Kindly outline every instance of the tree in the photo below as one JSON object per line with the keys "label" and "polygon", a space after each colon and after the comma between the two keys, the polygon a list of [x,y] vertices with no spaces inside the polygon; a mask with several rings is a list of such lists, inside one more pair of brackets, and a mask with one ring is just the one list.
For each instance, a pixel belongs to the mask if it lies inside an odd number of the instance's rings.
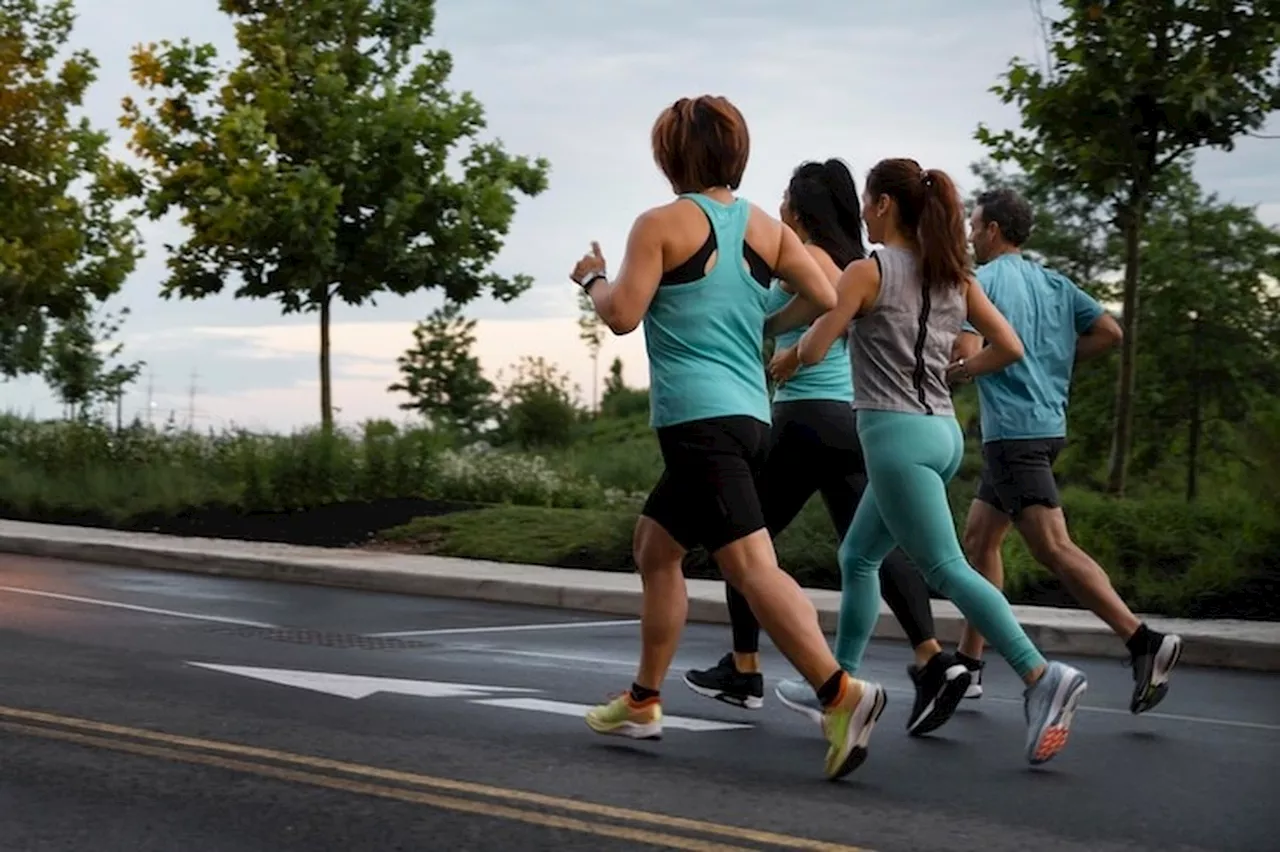
{"label": "tree", "polygon": [[501,393],[504,404],[502,430],[506,439],[513,441],[525,448],[564,446],[571,442],[575,423],[578,417],[576,399],[578,388],[572,384],[567,373],[541,356],[525,356],[512,367],[515,374]]}
{"label": "tree", "polygon": [[548,162],[509,155],[499,142],[473,141],[485,126],[482,107],[469,93],[454,96],[445,86],[453,64],[448,52],[422,48],[434,25],[433,0],[220,0],[220,8],[234,18],[241,61],[230,73],[218,68],[213,46],[165,42],[136,49],[132,58],[134,82],[154,94],[143,108],[126,98],[122,124],[132,130],[131,148],[148,162],[149,213],[155,219],[176,208],[192,235],[171,255],[163,295],[199,299],[221,291],[231,274],[239,275],[238,298],[276,298],[285,312],[318,312],[321,420],[326,428],[332,425],[329,330],[334,299],[359,306],[384,291],[400,295],[440,286],[450,302],[465,303],[486,291],[507,302],[529,287],[528,276],[503,277],[487,270],[510,226],[517,192],[532,197],[546,189]]}
{"label": "tree", "polygon": [[[70,417],[83,417],[95,404],[115,402],[118,429],[122,424],[121,404],[125,388],[138,377],[144,362],[109,365],[123,351],[123,344],[111,341],[120,329],[120,321],[108,314],[95,322],[85,315],[78,315],[60,323],[50,336],[46,350],[43,377],[65,406]],[[129,315],[129,308],[121,310],[121,317]]]}
{"label": "tree", "polygon": [[599,413],[599,390],[598,371],[599,359],[605,335],[604,325],[595,310],[593,301],[584,292],[579,292],[579,305],[580,311],[578,320],[580,339],[587,346],[592,362],[592,413]]}
{"label": "tree", "polygon": [[472,436],[496,413],[493,398],[495,387],[483,374],[479,360],[473,353],[475,320],[461,317],[461,305],[447,302],[414,328],[415,344],[397,360],[403,380],[390,386],[387,390],[409,394],[410,400],[399,405],[400,409],[417,411],[435,425],[457,430]]}
{"label": "tree", "polygon": [[610,366],[608,375],[606,378],[604,386],[604,398],[608,398],[611,395],[616,394],[626,389],[626,387],[623,376],[623,363],[620,357],[615,357]]}
{"label": "tree", "polygon": [[1144,383],[1136,397],[1149,423],[1143,442],[1153,465],[1175,448],[1183,450],[1186,500],[1195,500],[1206,451],[1231,456],[1239,425],[1247,422],[1265,400],[1280,394],[1280,342],[1277,338],[1280,298],[1273,283],[1280,274],[1280,233],[1260,222],[1252,208],[1219,202],[1217,195],[1207,195],[1185,172],[1150,214],[1142,251],[1142,323],[1151,331],[1137,366]]}
{"label": "tree", "polygon": [[87,119],[74,117],[96,75],[97,61],[84,50],[65,55],[74,19],[71,0],[0,0],[0,375],[11,377],[42,370],[43,352],[52,323],[74,322],[119,290],[141,253],[133,217],[119,205],[139,188],[135,175],[107,155],[108,134],[93,130]]}
{"label": "tree", "polygon": [[1019,59],[1013,60],[1002,84],[993,88],[1005,103],[1017,103],[1022,115],[1022,130],[995,133],[981,124],[976,134],[998,160],[1015,160],[1031,178],[1051,185],[1076,187],[1089,199],[1108,208],[1124,238],[1123,323],[1125,334],[1117,383],[1114,437],[1107,487],[1114,493],[1123,494],[1132,435],[1134,378],[1137,357],[1141,236],[1150,205],[1166,191],[1172,167],[1193,150],[1208,147],[1230,150],[1238,136],[1261,128],[1269,114],[1280,106],[1280,68],[1275,61],[1280,29],[1280,3],[1224,3],[1219,0],[1146,0],[1142,3],[1113,0],[1063,0],[1066,16],[1052,24],[1050,71],[1046,73]]}
{"label": "tree", "polygon": [[600,402],[600,414],[606,417],[619,418],[648,413],[649,408],[649,395],[647,390],[627,387],[623,377],[623,362],[619,357],[615,357],[610,366],[608,375],[605,380],[603,393]]}

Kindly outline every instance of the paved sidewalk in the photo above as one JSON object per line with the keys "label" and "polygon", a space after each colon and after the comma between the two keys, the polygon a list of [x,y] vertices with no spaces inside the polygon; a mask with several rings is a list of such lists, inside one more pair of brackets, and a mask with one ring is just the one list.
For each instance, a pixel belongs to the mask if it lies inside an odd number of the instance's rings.
{"label": "paved sidewalk", "polygon": [[[0,521],[0,553],[14,553],[153,569],[281,581],[395,593],[515,603],[637,616],[640,608],[641,584],[636,574],[568,569],[347,549],[334,549],[217,539],[191,538],[66,526]],[[1280,672],[1280,623],[1233,620],[1193,620],[1150,617],[1153,628],[1178,632],[1185,638],[1183,660],[1186,664]],[[1034,642],[1046,653],[1125,658],[1123,646],[1096,617],[1086,611],[1014,605],[1014,612]],[[728,623],[721,582],[689,579],[690,621]],[[932,601],[940,640],[956,642],[963,621],[951,602]],[[835,633],[839,593],[809,588],[825,631]],[[875,637],[903,639],[903,633],[883,602]]]}

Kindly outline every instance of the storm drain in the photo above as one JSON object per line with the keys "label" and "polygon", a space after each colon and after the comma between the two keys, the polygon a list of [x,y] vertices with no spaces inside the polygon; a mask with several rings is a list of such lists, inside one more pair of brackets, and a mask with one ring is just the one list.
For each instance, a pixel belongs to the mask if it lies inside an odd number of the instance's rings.
{"label": "storm drain", "polygon": [[241,638],[249,638],[294,644],[346,649],[375,650],[402,650],[432,647],[438,644],[426,641],[388,637],[380,637],[351,633],[341,633],[292,628],[267,628],[217,625],[208,628],[209,632]]}

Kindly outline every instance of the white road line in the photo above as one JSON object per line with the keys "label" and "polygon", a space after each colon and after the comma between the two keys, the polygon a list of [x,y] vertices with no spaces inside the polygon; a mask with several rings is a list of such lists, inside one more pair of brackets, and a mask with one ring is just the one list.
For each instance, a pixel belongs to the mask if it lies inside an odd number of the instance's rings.
{"label": "white road line", "polygon": [[[449,650],[457,652],[486,654],[492,658],[503,656],[526,657],[592,665],[607,666],[629,669],[634,667],[634,662],[618,659],[520,650],[482,646],[457,646]],[[1272,732],[1280,732],[1280,725],[1265,723],[1157,712],[1147,712],[1140,717],[1187,723],[1214,725]],[[1023,706],[1022,699],[989,695],[984,695],[979,701],[964,700],[960,708],[977,710],[984,701]],[[1131,717],[1131,713],[1126,709],[1081,705],[1077,711]],[[887,693],[914,697],[914,690],[892,686],[885,686]],[[783,678],[768,678],[766,692],[772,696],[772,687]],[[665,680],[672,681],[680,679],[680,675],[672,670]],[[581,666],[564,666],[563,668],[581,669]]]}
{"label": "white road line", "polygon": [[[558,662],[584,663],[589,665],[610,666],[623,670],[634,670],[636,663],[634,659],[628,660],[589,656],[518,650],[478,645],[449,646],[448,652],[474,653],[497,656],[513,656],[537,659],[545,659]],[[556,668],[581,668],[578,666],[559,666]],[[676,679],[675,673],[669,675],[667,679]]]}
{"label": "white road line", "polygon": [[[493,699],[476,699],[469,702],[474,704],[549,713],[577,717],[581,717],[592,708],[588,705],[537,698],[497,698]],[[663,727],[698,732],[750,729],[754,725],[745,723],[737,723],[689,717],[676,716],[664,714],[662,719]]]}
{"label": "white road line", "polygon": [[177,611],[84,597],[18,587],[0,586],[0,591],[48,598],[91,605],[134,611],[185,619],[271,629],[277,625],[234,618]]}
{"label": "white road line", "polygon": [[[1275,732],[1280,732],[1280,725],[1264,723],[1156,712],[1147,712],[1135,717],[1129,710],[1125,709],[1085,705],[1081,705],[1076,709],[1080,712],[1088,712],[1139,718],[1161,719],[1181,722],[1217,725]],[[1012,704],[1023,705],[1022,699],[989,696],[983,696],[978,702],[989,700]],[[960,708],[971,706],[974,702],[964,701]]]}
{"label": "white road line", "polygon": [[581,621],[483,627],[434,629],[366,634],[370,638],[397,638],[442,635],[456,635],[544,630],[635,625],[641,624],[638,619],[626,620],[594,621]]}

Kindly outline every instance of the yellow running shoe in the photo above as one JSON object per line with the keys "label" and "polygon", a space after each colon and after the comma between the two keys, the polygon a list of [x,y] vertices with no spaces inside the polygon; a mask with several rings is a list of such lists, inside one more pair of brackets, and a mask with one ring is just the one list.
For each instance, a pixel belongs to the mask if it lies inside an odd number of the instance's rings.
{"label": "yellow running shoe", "polygon": [[840,699],[823,712],[823,729],[829,745],[825,763],[825,774],[829,780],[838,780],[857,768],[866,760],[867,746],[871,731],[886,707],[886,694],[881,684],[862,682],[862,694],[856,704],[848,705],[845,696],[853,684],[853,678],[846,676]]}
{"label": "yellow running shoe", "polygon": [[588,711],[585,718],[588,725],[593,731],[601,734],[631,738],[657,740],[662,738],[662,712],[660,699],[655,697],[642,702],[634,702],[629,691],[616,696],[609,703],[595,707]]}

